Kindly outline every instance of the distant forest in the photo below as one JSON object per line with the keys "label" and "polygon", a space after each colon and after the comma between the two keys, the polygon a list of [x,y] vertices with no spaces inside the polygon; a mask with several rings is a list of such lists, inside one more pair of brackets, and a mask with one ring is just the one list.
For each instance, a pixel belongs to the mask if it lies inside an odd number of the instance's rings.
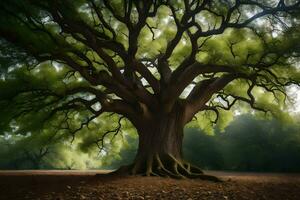
{"label": "distant forest", "polygon": [[[300,128],[296,125],[282,125],[278,120],[263,120],[257,119],[250,115],[243,115],[237,117],[231,124],[222,131],[216,129],[214,134],[208,134],[196,128],[187,128],[185,136],[183,150],[184,158],[193,163],[200,166],[204,169],[215,170],[251,171],[262,172],[300,172]],[[106,147],[111,149],[102,153],[92,152],[84,152],[75,144],[58,140],[49,142],[49,138],[41,137],[21,136],[5,135],[0,138],[0,168],[3,169],[105,169],[114,169],[122,165],[130,163],[134,157],[136,152],[138,141],[134,136],[125,135],[127,143],[118,141],[110,146]],[[112,149],[118,149],[112,152],[109,152]],[[114,147],[119,145],[119,149]]]}

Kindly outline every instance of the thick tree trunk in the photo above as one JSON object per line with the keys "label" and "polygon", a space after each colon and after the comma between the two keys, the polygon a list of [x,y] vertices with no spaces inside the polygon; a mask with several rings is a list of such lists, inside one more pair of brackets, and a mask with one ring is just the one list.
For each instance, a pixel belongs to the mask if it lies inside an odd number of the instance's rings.
{"label": "thick tree trunk", "polygon": [[183,161],[182,156],[182,147],[183,133],[182,114],[178,112],[173,112],[167,115],[161,114],[156,114],[154,118],[146,124],[139,130],[139,142],[138,151],[134,162],[134,166],[132,172],[133,174],[146,172],[146,175],[151,175],[149,174],[154,173],[152,168],[169,168],[176,162],[180,163]]}
{"label": "thick tree trunk", "polygon": [[177,109],[168,114],[162,114],[158,113],[152,116],[152,118],[138,128],[139,140],[139,144],[137,154],[132,165],[122,167],[116,172],[127,173],[133,175],[160,176],[164,176],[176,178],[182,178],[186,177],[191,178],[201,178],[216,181],[220,181],[216,177],[204,175],[201,169],[183,160],[182,155],[183,129],[184,127],[183,112],[179,109]]}

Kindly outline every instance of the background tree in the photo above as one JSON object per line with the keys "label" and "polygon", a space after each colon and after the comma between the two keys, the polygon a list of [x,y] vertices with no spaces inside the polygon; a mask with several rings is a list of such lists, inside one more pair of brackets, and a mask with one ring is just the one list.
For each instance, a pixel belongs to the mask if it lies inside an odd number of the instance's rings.
{"label": "background tree", "polygon": [[[263,120],[251,115],[241,115],[234,120],[221,133],[216,126],[212,135],[197,128],[186,128],[183,143],[183,155],[186,160],[196,165],[208,170],[223,170],[265,172],[300,172],[300,133],[299,125],[294,124],[288,125],[274,119],[270,120]],[[116,139],[113,143],[105,145],[105,151],[98,154],[97,149],[85,142],[83,137],[86,133],[76,135],[76,140],[71,144],[58,138],[49,142],[48,138],[53,134],[41,134],[32,135],[23,135],[7,134],[0,137],[0,169],[91,169],[104,169],[115,170],[120,166],[132,163],[136,154],[138,145],[138,138],[130,135],[125,135],[124,140]],[[39,155],[40,150],[46,147],[50,150],[43,156],[38,165],[31,161],[34,154]],[[29,158],[24,152],[25,149],[30,154]]]}
{"label": "background tree", "polygon": [[[24,169],[92,169],[101,167],[105,163],[109,163],[111,160],[103,156],[100,160],[97,151],[91,152],[86,152],[81,149],[81,139],[77,138],[76,142],[70,143],[63,140],[60,135],[56,135],[52,132],[47,132],[49,133],[20,135],[10,134],[5,134],[4,136],[0,136],[0,169],[4,170],[13,169],[23,170]],[[115,158],[115,154],[111,154],[108,156]]]}
{"label": "background tree", "polygon": [[10,135],[6,134],[0,138],[1,147],[1,151],[0,155],[1,157],[1,161],[0,168],[3,169],[41,169],[46,157],[48,157],[51,152],[50,146],[55,142],[51,140],[54,138],[49,138],[49,135],[40,135],[43,137],[33,137],[30,135],[16,135],[12,134]]}
{"label": "background tree", "polygon": [[[249,115],[244,115],[226,127],[224,134],[220,133],[216,136],[216,141],[223,155],[224,164],[223,167],[228,170],[249,171],[260,171],[291,172],[296,172],[300,170],[299,168],[300,156],[299,157],[300,147],[299,142],[300,130],[298,125],[294,126],[283,124],[276,120],[259,120],[254,118]],[[239,130],[245,130],[242,132]]]}
{"label": "background tree", "polygon": [[[230,110],[236,103],[247,104],[255,110],[273,114],[278,113],[286,95],[286,86],[299,83],[299,72],[297,68],[299,53],[299,18],[300,2],[296,0],[263,1],[247,0],[226,1],[188,0],[175,1],[169,0],[120,0],[110,1],[106,0],[50,1],[22,0],[1,1],[0,22],[2,75],[1,76],[1,106],[6,114],[2,118],[1,128],[6,131],[12,128],[12,122],[16,123],[15,131],[39,130],[43,121],[50,121],[59,129],[68,130],[73,136],[84,128],[101,123],[100,115],[108,117],[114,112],[121,117],[113,124],[115,128],[104,132],[95,142],[101,149],[107,135],[116,135],[120,132],[122,124],[129,122],[136,128],[139,136],[139,147],[133,164],[119,170],[135,174],[140,174],[179,177],[199,177],[213,179],[213,177],[202,175],[202,170],[182,160],[182,150],[183,128],[198,112],[216,116],[213,122],[217,123],[222,110]],[[219,119],[224,126],[225,119]],[[6,89],[15,87],[14,91]]]}

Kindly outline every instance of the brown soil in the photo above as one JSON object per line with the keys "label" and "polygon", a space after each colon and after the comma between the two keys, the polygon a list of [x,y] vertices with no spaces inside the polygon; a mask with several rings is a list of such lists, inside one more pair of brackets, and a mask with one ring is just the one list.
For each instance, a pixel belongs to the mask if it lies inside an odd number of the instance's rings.
{"label": "brown soil", "polygon": [[[109,176],[104,174],[103,171],[22,171],[20,172],[10,171],[0,172],[0,200],[24,199],[35,200],[62,200],[83,199],[87,200],[92,199],[98,200],[129,199],[170,199],[175,200],[179,199],[192,200],[192,199],[231,200],[257,200],[261,199],[280,200],[300,200],[300,174],[271,174],[249,173],[207,172],[210,174],[216,175],[225,181],[222,183],[217,183],[199,180],[176,180],[167,178],[147,177],[131,177]],[[102,174],[95,176],[98,172]]]}

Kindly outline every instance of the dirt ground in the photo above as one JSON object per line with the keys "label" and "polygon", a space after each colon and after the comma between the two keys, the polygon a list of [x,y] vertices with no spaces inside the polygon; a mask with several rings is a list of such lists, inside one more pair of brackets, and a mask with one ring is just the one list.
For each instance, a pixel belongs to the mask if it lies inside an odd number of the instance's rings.
{"label": "dirt ground", "polygon": [[[206,173],[216,175],[225,181],[222,183],[216,183],[207,181],[195,180],[176,180],[167,178],[147,177],[120,177],[103,175],[103,171],[22,171],[18,172],[14,171],[0,171],[0,200],[24,199],[33,200],[73,200],[71,199],[92,200],[137,199],[167,199],[178,200],[182,199],[187,200],[197,199],[226,200],[263,200],[267,199],[274,200],[300,200],[300,174],[275,174],[218,172],[210,171]],[[102,172],[102,175],[94,175]]]}

